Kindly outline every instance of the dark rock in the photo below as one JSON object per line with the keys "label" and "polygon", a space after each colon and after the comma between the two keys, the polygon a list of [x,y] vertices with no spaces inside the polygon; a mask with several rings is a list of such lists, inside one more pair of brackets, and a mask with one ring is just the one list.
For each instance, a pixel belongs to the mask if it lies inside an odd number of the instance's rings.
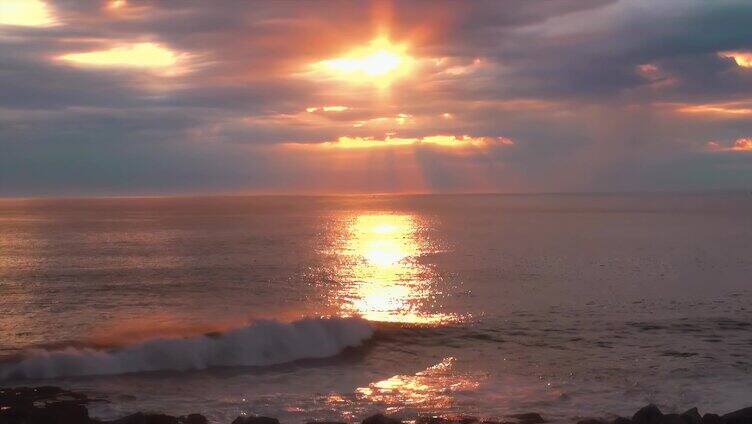
{"label": "dark rock", "polygon": [[38,396],[47,398],[59,395],[65,391],[59,387],[53,386],[41,386],[29,389]]}
{"label": "dark rock", "polygon": [[362,422],[362,424],[401,424],[401,421],[395,418],[389,417],[382,414],[377,414],[366,418]]}
{"label": "dark rock", "polygon": [[653,404],[649,404],[638,411],[634,414],[632,418],[633,424],[661,424],[661,422],[663,415],[659,408]]}
{"label": "dark rock", "polygon": [[63,401],[48,403],[44,407],[37,410],[38,412],[32,415],[44,416],[44,419],[40,422],[53,423],[51,422],[66,423],[87,423],[90,421],[87,408],[80,404]]}
{"label": "dark rock", "polygon": [[5,424],[18,424],[30,422],[30,409],[26,408],[6,406],[2,406],[0,409],[0,423]]}
{"label": "dark rock", "polygon": [[[0,388],[0,424],[103,424],[98,420],[91,419],[85,404],[95,401],[102,401],[102,399],[89,399],[86,395],[61,389],[53,386],[43,386],[34,388],[25,387],[9,388]],[[207,424],[206,418],[198,414],[193,414],[179,418],[162,414],[155,414],[135,413],[106,424]],[[260,424],[279,424],[275,419],[273,423],[257,423]]]}
{"label": "dark rock", "polygon": [[48,401],[57,400],[57,396],[66,395],[75,399],[85,399],[85,396],[65,391],[57,387],[49,386],[42,386],[35,388],[21,387],[0,389],[0,407],[10,407],[24,405],[31,405],[35,402],[42,401]]}
{"label": "dark rock", "polygon": [[231,424],[280,424],[278,420],[275,418],[260,416],[240,416],[234,420]]}
{"label": "dark rock", "polygon": [[447,417],[425,416],[419,416],[414,423],[419,424],[473,424],[478,422],[478,418],[469,416],[450,417],[452,418]]}
{"label": "dark rock", "polygon": [[336,421],[310,421],[305,424],[347,424],[347,423]]}
{"label": "dark rock", "polygon": [[188,414],[190,415],[178,417],[178,422],[181,424],[207,424],[207,418],[200,414]]}
{"label": "dark rock", "polygon": [[[36,388],[29,388],[25,387],[0,389],[0,424],[91,424],[87,408],[81,404],[86,402],[85,396],[68,392],[56,387],[48,386],[44,386]],[[57,400],[64,395],[70,399],[64,400]]]}
{"label": "dark rock", "polygon": [[611,424],[632,424],[632,420],[628,418],[622,417],[618,417],[614,419]]}
{"label": "dark rock", "polygon": [[661,417],[661,419],[660,423],[663,424],[688,424],[685,420],[683,416],[678,414],[666,414]]}
{"label": "dark rock", "polygon": [[687,424],[703,424],[703,420],[701,415],[699,413],[697,407],[690,409],[681,414]]}
{"label": "dark rock", "polygon": [[724,415],[720,418],[727,424],[752,424],[752,407],[748,407]]}
{"label": "dark rock", "polygon": [[723,421],[719,415],[711,413],[706,413],[702,418],[702,423],[705,424],[723,424]]}
{"label": "dark rock", "polygon": [[179,424],[177,417],[161,414],[147,414],[139,412],[116,420],[110,424]]}
{"label": "dark rock", "polygon": [[416,424],[451,424],[452,420],[445,418],[441,417],[429,416],[419,416],[416,420]]}
{"label": "dark rock", "polygon": [[605,421],[599,419],[591,418],[586,418],[588,419],[584,419],[577,422],[577,424],[605,424]]}
{"label": "dark rock", "polygon": [[516,419],[521,424],[539,424],[547,422],[542,418],[540,414],[536,413],[524,413],[522,414],[517,414],[509,415],[509,417]]}

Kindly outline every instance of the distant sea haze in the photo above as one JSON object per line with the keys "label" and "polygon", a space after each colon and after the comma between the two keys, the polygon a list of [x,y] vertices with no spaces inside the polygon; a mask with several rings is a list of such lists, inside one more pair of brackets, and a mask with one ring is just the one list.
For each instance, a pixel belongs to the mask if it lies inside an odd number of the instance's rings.
{"label": "distant sea haze", "polygon": [[740,194],[322,196],[293,196],[0,200],[0,380],[2,385],[61,385],[105,397],[111,402],[89,405],[93,415],[108,419],[139,410],[156,410],[178,415],[202,410],[212,420],[228,422],[242,413],[276,416],[285,422],[350,419],[381,409],[406,417],[419,413],[466,414],[491,418],[531,409],[564,421],[579,416],[629,415],[650,401],[669,413],[694,407],[726,412],[746,406],[751,392],[752,288],[752,195]]}

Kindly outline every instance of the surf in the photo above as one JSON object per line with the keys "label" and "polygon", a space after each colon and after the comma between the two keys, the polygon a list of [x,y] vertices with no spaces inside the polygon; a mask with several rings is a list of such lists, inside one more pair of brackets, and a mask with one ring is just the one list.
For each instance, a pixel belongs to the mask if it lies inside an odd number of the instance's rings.
{"label": "surf", "polygon": [[374,335],[374,330],[368,322],[359,318],[333,318],[308,318],[286,323],[269,320],[262,320],[224,332],[187,337],[159,337],[121,348],[108,350],[92,348],[70,347],[59,350],[35,349],[28,352],[20,360],[0,365],[0,380],[21,379],[42,379],[77,376],[111,375],[157,371],[177,371],[200,370],[216,367],[251,366],[267,366],[288,363],[298,360],[325,358],[337,355],[347,348],[360,346]]}

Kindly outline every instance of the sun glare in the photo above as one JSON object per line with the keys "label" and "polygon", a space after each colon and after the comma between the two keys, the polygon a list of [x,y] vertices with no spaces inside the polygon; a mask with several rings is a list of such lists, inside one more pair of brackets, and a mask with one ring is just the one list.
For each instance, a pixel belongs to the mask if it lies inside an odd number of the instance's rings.
{"label": "sun glare", "polygon": [[355,49],[341,57],[324,60],[311,65],[315,76],[327,79],[335,79],[353,83],[370,83],[382,87],[388,86],[394,80],[405,75],[411,69],[414,59],[406,53],[407,48],[406,44],[394,45],[388,39],[382,37],[371,41],[368,46]]}
{"label": "sun glare", "polygon": [[45,3],[39,0],[2,0],[0,3],[0,25],[33,26],[45,26],[54,23],[49,11],[49,9]]}

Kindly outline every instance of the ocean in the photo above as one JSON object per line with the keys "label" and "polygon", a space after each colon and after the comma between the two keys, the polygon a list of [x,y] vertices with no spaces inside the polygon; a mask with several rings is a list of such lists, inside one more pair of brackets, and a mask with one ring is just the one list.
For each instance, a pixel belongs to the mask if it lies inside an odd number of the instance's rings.
{"label": "ocean", "polygon": [[108,419],[143,410],[174,414],[201,413],[214,422],[229,422],[240,414],[268,415],[293,424],[316,419],[355,421],[379,411],[410,419],[418,414],[469,415],[495,420],[511,413],[538,412],[557,422],[585,416],[627,415],[651,401],[671,412],[694,407],[721,413],[748,406],[752,389],[752,195],[745,193],[710,194],[267,196],[0,200],[0,386],[57,385],[109,400],[89,405],[92,415]]}

